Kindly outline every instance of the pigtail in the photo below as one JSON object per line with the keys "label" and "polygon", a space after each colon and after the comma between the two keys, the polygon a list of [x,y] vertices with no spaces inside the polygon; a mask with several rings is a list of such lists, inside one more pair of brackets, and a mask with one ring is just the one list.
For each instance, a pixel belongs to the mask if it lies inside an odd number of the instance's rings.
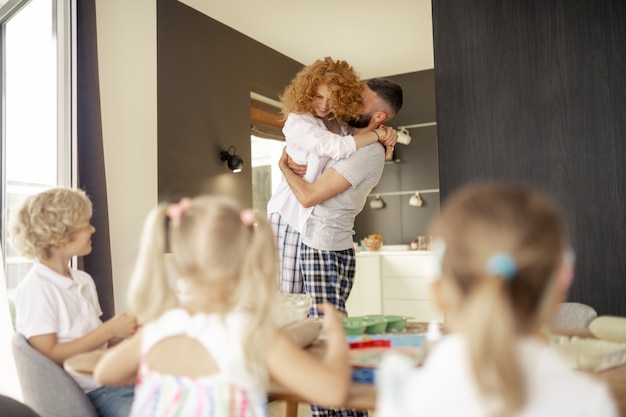
{"label": "pigtail", "polygon": [[239,284],[233,299],[248,310],[251,318],[247,332],[247,341],[244,352],[251,372],[263,386],[267,385],[268,379],[265,363],[266,350],[275,328],[275,311],[277,292],[275,284],[277,277],[277,254],[270,225],[266,218],[248,209],[241,213],[242,224],[247,230],[249,237],[249,245],[243,253]]}
{"label": "pigtail", "polygon": [[460,316],[464,322],[462,327],[467,344],[473,375],[484,400],[487,410],[491,411],[493,416],[504,417],[512,415],[523,407],[526,397],[525,379],[519,363],[516,349],[517,335],[514,315],[509,301],[507,282],[499,276],[491,276],[483,279],[473,288],[464,303]]}
{"label": "pigtail", "polygon": [[131,280],[129,288],[129,300],[130,311],[137,317],[138,321],[142,324],[155,319],[168,309],[178,305],[178,300],[175,293],[170,286],[165,261],[165,254],[167,246],[166,221],[167,204],[160,204],[149,213],[145,222],[136,265]]}

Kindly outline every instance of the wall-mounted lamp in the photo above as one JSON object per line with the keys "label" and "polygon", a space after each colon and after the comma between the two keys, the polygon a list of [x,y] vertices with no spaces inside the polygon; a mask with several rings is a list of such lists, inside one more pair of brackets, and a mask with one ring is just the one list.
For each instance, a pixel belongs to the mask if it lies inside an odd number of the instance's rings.
{"label": "wall-mounted lamp", "polygon": [[236,149],[234,146],[230,146],[227,151],[221,151],[219,155],[220,160],[227,162],[228,168],[232,170],[232,172],[236,173],[241,172],[243,164],[243,160],[236,154]]}
{"label": "wall-mounted lamp", "polygon": [[383,199],[378,195],[374,198],[374,199],[370,201],[370,208],[375,210],[379,209],[383,209],[385,207],[385,203]]}
{"label": "wall-mounted lamp", "polygon": [[424,205],[424,201],[419,192],[417,192],[410,198],[409,203],[410,205],[416,207],[421,207]]}

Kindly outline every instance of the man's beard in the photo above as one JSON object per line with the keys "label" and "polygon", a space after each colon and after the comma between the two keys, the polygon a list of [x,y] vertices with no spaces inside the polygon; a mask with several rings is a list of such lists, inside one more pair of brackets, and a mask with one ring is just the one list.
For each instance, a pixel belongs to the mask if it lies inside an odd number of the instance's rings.
{"label": "man's beard", "polygon": [[373,114],[361,114],[358,119],[352,119],[347,122],[348,125],[354,128],[358,129],[368,127],[371,121],[372,115]]}

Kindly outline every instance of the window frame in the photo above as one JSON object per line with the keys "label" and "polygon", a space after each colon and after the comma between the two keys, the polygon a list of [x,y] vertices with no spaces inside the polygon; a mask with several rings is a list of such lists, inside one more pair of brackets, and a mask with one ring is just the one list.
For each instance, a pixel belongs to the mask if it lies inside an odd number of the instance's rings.
{"label": "window frame", "polygon": [[[51,35],[56,44],[56,139],[57,159],[56,186],[65,187],[77,187],[77,168],[76,139],[77,135],[76,108],[76,0],[50,0],[52,8],[52,31]],[[33,0],[10,0],[0,8],[0,67],[1,71],[0,86],[0,138],[1,142],[0,153],[0,202],[2,210],[0,224],[0,238],[4,272],[7,279],[3,284],[8,285],[8,251],[7,232],[8,220],[7,210],[6,139],[6,105],[4,92],[6,88],[6,24]],[[8,288],[9,294],[13,293],[12,288]],[[77,261],[73,258],[72,263]]]}

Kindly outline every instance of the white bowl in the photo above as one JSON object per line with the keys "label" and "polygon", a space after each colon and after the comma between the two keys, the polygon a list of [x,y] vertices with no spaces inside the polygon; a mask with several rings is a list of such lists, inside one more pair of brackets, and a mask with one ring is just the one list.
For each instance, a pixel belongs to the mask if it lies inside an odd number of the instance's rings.
{"label": "white bowl", "polygon": [[310,295],[306,294],[280,294],[279,300],[280,300],[279,310],[278,325],[283,326],[306,319],[308,316],[309,310],[312,304],[312,299]]}

